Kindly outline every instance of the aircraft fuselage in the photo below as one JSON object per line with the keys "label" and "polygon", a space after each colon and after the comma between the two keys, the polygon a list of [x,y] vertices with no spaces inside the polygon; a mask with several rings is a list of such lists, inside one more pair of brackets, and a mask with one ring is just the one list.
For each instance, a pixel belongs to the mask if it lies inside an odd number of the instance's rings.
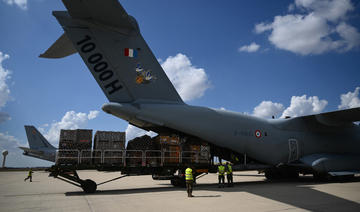
{"label": "aircraft fuselage", "polygon": [[103,106],[103,110],[114,115],[137,125],[148,124],[152,124],[165,127],[198,137],[218,146],[230,149],[238,153],[245,154],[261,162],[272,165],[285,164],[296,160],[305,155],[309,155],[317,153],[360,154],[360,130],[359,126],[353,124],[339,127],[324,127],[320,124],[310,129],[308,123],[298,121],[294,122],[292,119],[274,120],[267,120],[244,114],[221,110],[195,106],[189,106],[185,104],[134,104],[128,104],[108,103]]}

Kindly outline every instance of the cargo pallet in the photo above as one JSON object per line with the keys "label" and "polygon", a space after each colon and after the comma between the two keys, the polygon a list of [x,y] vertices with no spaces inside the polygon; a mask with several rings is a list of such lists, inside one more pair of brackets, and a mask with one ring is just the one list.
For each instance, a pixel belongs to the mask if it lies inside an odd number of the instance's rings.
{"label": "cargo pallet", "polygon": [[[58,150],[56,158],[56,164],[46,171],[50,172],[49,177],[53,177],[81,188],[87,193],[92,193],[96,191],[97,186],[132,175],[152,175],[154,180],[170,180],[172,185],[177,186],[185,186],[184,171],[188,166],[192,166],[195,170],[194,177],[199,178],[209,173],[216,173],[218,167],[210,163],[210,153],[197,151],[182,151],[178,152],[155,150],[68,150]],[[120,171],[122,176],[97,184],[92,179],[81,179],[77,173],[77,170],[85,170],[112,171]],[[174,174],[178,171],[177,175]]]}

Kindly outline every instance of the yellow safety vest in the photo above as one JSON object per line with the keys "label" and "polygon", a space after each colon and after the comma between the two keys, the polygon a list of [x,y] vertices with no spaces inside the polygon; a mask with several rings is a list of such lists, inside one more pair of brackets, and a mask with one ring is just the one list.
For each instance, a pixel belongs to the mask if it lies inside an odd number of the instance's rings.
{"label": "yellow safety vest", "polygon": [[191,168],[187,168],[185,171],[185,180],[193,180],[192,169]]}
{"label": "yellow safety vest", "polygon": [[226,173],[229,174],[233,173],[232,172],[232,166],[231,165],[227,165],[228,168]]}
{"label": "yellow safety vest", "polygon": [[220,176],[224,175],[225,171],[225,167],[223,165],[219,165],[221,166],[218,166],[218,171]]}

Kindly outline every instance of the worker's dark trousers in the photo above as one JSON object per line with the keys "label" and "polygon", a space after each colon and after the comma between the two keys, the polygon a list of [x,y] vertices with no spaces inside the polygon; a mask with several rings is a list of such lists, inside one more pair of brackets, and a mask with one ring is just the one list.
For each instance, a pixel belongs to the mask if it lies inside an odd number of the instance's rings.
{"label": "worker's dark trousers", "polygon": [[233,186],[233,174],[231,173],[229,174],[227,174],[227,180],[229,188],[231,186]]}
{"label": "worker's dark trousers", "polygon": [[32,182],[32,176],[29,176],[23,180],[26,181],[28,179],[30,179],[30,182]]}
{"label": "worker's dark trousers", "polygon": [[187,189],[188,197],[192,197],[193,184],[193,180],[186,180],[186,185]]}
{"label": "worker's dark trousers", "polygon": [[218,176],[219,182],[219,187],[224,187],[225,180],[225,176],[224,175],[220,175]]}

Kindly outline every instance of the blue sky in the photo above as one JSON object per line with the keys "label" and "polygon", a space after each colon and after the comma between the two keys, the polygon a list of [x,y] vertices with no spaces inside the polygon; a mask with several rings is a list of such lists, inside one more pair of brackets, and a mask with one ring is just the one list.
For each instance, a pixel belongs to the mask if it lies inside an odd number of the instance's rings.
{"label": "blue sky", "polygon": [[[318,1],[306,0],[272,1],[255,0],[251,1],[214,1],[120,0],[126,11],[137,19],[143,36],[183,98],[190,104],[243,112],[267,118],[274,114],[278,118],[287,115],[296,116],[360,106],[359,94],[360,86],[360,1],[340,0],[324,0]],[[126,122],[102,112],[101,107],[107,100],[78,54],[66,58],[53,60],[37,58],[64,32],[50,12],[54,10],[66,10],[60,0],[0,0],[0,150],[9,149],[10,153],[8,162],[8,166],[32,166],[48,164],[40,160],[23,157],[15,147],[19,145],[27,146],[24,124],[37,126],[51,142],[56,144],[59,128],[87,128],[97,130],[106,130],[127,131],[129,137],[143,133],[129,126]]]}

